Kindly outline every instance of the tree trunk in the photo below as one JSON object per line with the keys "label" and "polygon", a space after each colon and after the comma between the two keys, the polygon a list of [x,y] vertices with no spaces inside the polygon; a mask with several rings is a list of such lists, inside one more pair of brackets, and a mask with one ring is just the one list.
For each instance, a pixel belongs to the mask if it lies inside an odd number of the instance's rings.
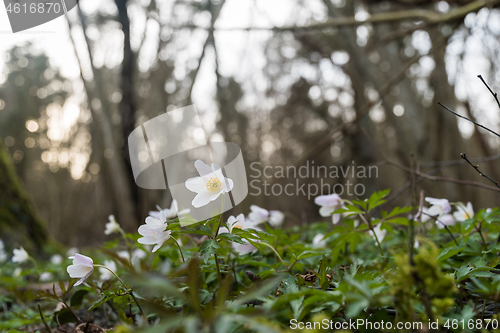
{"label": "tree trunk", "polygon": [[18,246],[22,246],[30,252],[40,250],[47,241],[47,232],[44,224],[38,214],[35,207],[28,195],[23,189],[20,181],[17,176],[8,151],[0,139],[0,237],[7,247]]}
{"label": "tree trunk", "polygon": [[[136,108],[134,85],[134,75],[136,67],[135,62],[135,55],[131,48],[130,35],[130,20],[128,16],[127,7],[128,0],[114,0],[118,10],[118,19],[121,25],[124,36],[123,55],[123,60],[121,65],[120,82],[122,97],[119,106],[121,121],[122,132],[125,143],[128,143],[128,137],[136,126]],[[130,185],[131,193],[133,200],[137,206],[139,202],[139,189],[135,183],[127,144],[124,144],[122,151],[122,156],[125,160],[127,179]]]}

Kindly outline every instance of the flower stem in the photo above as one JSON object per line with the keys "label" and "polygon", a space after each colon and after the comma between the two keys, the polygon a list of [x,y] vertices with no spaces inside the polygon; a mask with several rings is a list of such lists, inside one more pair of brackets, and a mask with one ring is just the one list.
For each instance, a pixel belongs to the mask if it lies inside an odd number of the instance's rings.
{"label": "flower stem", "polygon": [[121,283],[123,285],[125,284],[114,271],[107,267],[103,265],[98,264],[94,264],[94,267],[101,267],[106,269],[114,275]]}
{"label": "flower stem", "polygon": [[383,257],[384,257],[384,253],[379,240],[377,236],[375,230],[374,232],[374,228],[372,225],[369,221],[369,220],[365,218],[362,214],[359,214],[360,218],[367,224],[369,228],[372,232],[373,235],[375,239],[379,250],[382,256]]}
{"label": "flower stem", "polygon": [[37,262],[36,261],[33,257],[29,256],[28,255],[28,260],[32,262],[34,266],[35,270],[39,269],[38,268]]}
{"label": "flower stem", "polygon": [[[217,228],[216,227],[215,233],[213,237],[214,240],[217,241],[216,238],[217,236],[222,222],[224,209],[224,198],[225,198],[224,194],[222,194],[222,198],[221,211]],[[220,269],[218,259],[218,257],[216,253],[214,253],[214,257],[216,265],[219,283],[219,287],[222,283],[222,281]]]}
{"label": "flower stem", "polygon": [[222,281],[221,275],[218,259],[218,257],[216,253],[214,253],[214,257],[216,265],[218,277],[219,283],[220,286]]}
{"label": "flower stem", "polygon": [[481,222],[478,227],[476,224],[476,228],[481,238],[482,242],[486,249],[487,251],[487,244],[485,240],[481,231]]}
{"label": "flower stem", "polygon": [[222,196],[222,200],[221,211],[219,219],[219,222],[217,227],[215,231],[215,234],[213,238],[216,239],[217,236],[222,222],[223,217],[224,205],[224,199],[225,197],[223,193]]}
{"label": "flower stem", "polygon": [[49,333],[52,333],[52,331],[48,325],[45,320],[41,309],[40,304],[37,304],[40,316],[43,323],[45,327]]}
{"label": "flower stem", "polygon": [[174,237],[170,237],[173,239],[177,246],[179,250],[183,263],[185,263],[185,259],[183,255],[183,253],[179,244],[175,238]]}
{"label": "flower stem", "polygon": [[[121,285],[120,287],[124,285],[126,283],[122,280],[121,280],[119,276],[112,270],[104,265],[94,264],[94,267],[101,267],[106,269],[112,273],[121,283]],[[138,308],[142,316],[145,318],[145,315],[134,294],[132,290],[127,291],[127,293],[132,297]]]}
{"label": "flower stem", "polygon": [[287,269],[288,270],[290,269],[288,265],[286,265],[286,264],[281,257],[275,248],[271,245],[265,242],[261,242],[260,244],[264,245],[270,248],[274,252],[281,262]]}

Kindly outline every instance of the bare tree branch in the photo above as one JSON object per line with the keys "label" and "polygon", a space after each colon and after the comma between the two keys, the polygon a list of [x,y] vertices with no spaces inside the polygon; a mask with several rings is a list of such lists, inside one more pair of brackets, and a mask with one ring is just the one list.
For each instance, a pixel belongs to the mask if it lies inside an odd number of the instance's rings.
{"label": "bare tree branch", "polygon": [[478,77],[483,83],[489,91],[492,94],[496,101],[500,109],[500,102],[498,98],[498,94],[491,89],[485,81],[481,75],[478,75]]}
{"label": "bare tree branch", "polygon": [[459,114],[451,109],[440,102],[437,103],[451,113],[458,117],[466,120],[476,125],[477,126],[482,128],[499,137],[500,137],[500,134],[499,134],[492,130],[470,119]]}
{"label": "bare tree branch", "polygon": [[479,170],[479,166],[477,165],[472,164],[472,162],[467,158],[465,153],[462,153],[461,156],[466,162],[470,165],[483,177],[484,177],[494,184],[495,184],[496,188],[497,186],[500,190],[500,186],[497,181],[496,181],[492,179],[488,176]]}
{"label": "bare tree branch", "polygon": [[415,9],[374,14],[365,20],[360,20],[353,17],[339,17],[334,19],[330,19],[324,22],[312,24],[305,26],[263,27],[235,28],[206,28],[194,25],[183,25],[175,29],[200,29],[220,31],[257,31],[261,30],[284,31],[309,30],[314,30],[344,26],[355,26],[367,23],[383,23],[407,20],[423,21],[430,25],[448,22],[464,18],[468,14],[479,10],[484,7],[500,4],[500,0],[479,0],[455,9],[447,13],[439,13],[431,10],[419,9]]}

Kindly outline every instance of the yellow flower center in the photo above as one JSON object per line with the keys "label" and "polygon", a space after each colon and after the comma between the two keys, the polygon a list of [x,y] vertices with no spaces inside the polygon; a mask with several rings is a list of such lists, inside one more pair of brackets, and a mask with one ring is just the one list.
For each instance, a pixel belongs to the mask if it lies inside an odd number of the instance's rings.
{"label": "yellow flower center", "polygon": [[243,228],[242,227],[238,225],[235,225],[231,228],[233,229],[237,228],[235,229],[239,229],[243,230]]}
{"label": "yellow flower center", "polygon": [[206,187],[209,192],[214,192],[218,191],[221,187],[221,182],[218,178],[214,177],[215,178],[209,178],[211,179],[207,182]]}

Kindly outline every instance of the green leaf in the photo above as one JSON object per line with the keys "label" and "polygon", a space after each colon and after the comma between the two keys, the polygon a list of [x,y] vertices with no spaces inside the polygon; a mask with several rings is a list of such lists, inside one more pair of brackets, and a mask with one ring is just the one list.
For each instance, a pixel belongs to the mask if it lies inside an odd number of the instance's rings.
{"label": "green leaf", "polygon": [[297,256],[297,260],[299,260],[303,259],[320,255],[324,255],[325,253],[321,251],[304,251],[299,255]]}
{"label": "green leaf", "polygon": [[113,295],[115,294],[108,292],[103,292],[103,293],[100,298],[95,301],[88,309],[87,311],[90,311],[96,308],[104,303],[108,300],[115,296]]}
{"label": "green leaf", "polygon": [[391,189],[387,189],[387,190],[376,192],[371,195],[367,202],[368,204],[368,211],[369,211],[382,204],[386,202],[386,201],[382,199],[384,198],[389,194],[390,190]]}
{"label": "green leaf", "polygon": [[443,249],[437,258],[438,262],[441,261],[445,260],[457,254],[466,248],[466,246],[462,246],[464,247],[451,247]]}
{"label": "green leaf", "polygon": [[470,218],[472,219],[468,219],[462,222],[463,227],[464,227],[466,232],[469,232],[473,227],[475,222],[477,222],[478,221],[474,218]]}
{"label": "green leaf", "polygon": [[488,271],[490,271],[494,269],[494,268],[486,266],[471,268],[466,266],[459,269],[457,273],[457,281],[460,282],[468,278],[475,277],[487,277],[494,276],[494,274]]}
{"label": "green leaf", "polygon": [[412,211],[412,207],[396,207],[389,213],[388,213],[385,211],[382,212],[382,216],[384,219],[388,219],[395,216],[402,214],[408,213],[408,212]]}
{"label": "green leaf", "polygon": [[231,233],[222,233],[217,236],[217,239],[221,239],[222,240],[224,239],[241,244],[247,244],[242,238],[237,235],[235,235]]}
{"label": "green leaf", "polygon": [[462,266],[457,272],[457,281],[459,282],[464,279],[463,278],[471,269],[471,267],[466,266]]}
{"label": "green leaf", "polygon": [[199,229],[207,236],[210,237],[212,237],[213,232],[212,231],[210,228],[204,225],[200,225],[196,228]]}
{"label": "green leaf", "polygon": [[70,300],[70,305],[73,307],[77,307],[81,305],[85,295],[87,295],[88,291],[89,290],[83,289],[78,289],[73,295]]}
{"label": "green leaf", "polygon": [[198,251],[203,259],[205,263],[207,263],[211,256],[215,254],[216,253],[216,249],[220,248],[220,246],[216,240],[210,239],[206,239],[201,245]]}

